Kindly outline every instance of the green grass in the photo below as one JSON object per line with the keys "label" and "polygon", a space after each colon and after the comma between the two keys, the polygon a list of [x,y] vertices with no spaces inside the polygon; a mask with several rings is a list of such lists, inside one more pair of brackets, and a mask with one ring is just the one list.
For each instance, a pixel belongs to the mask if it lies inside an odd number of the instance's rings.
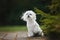
{"label": "green grass", "polygon": [[13,32],[18,31],[26,31],[26,29],[27,31],[26,26],[0,26],[0,32],[11,32],[15,31]]}

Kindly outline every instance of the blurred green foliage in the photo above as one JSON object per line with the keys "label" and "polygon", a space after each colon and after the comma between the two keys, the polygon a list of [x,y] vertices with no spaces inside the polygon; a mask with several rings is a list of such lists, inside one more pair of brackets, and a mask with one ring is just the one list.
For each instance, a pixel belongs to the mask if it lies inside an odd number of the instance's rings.
{"label": "blurred green foliage", "polygon": [[59,7],[60,3],[59,4],[60,0],[52,0],[50,5],[47,5],[46,8],[47,6],[50,11],[51,12],[47,13],[41,10],[36,7],[34,9],[36,13],[42,16],[41,18],[40,16],[40,22],[42,23],[41,27],[46,35],[50,35],[51,36],[52,35],[56,37],[55,35],[56,35],[60,36],[60,5]]}
{"label": "blurred green foliage", "polygon": [[[50,35],[48,34],[53,35],[51,34],[55,35],[53,34],[57,35],[56,34],[59,36],[60,34],[60,14],[59,13],[56,15],[51,15],[50,13],[46,13],[42,11],[35,7],[34,9],[36,13],[42,16],[41,18],[40,16],[40,22],[42,23],[41,27],[46,35]],[[53,12],[53,14],[54,14],[54,13]],[[58,35],[58,34],[59,34],[59,35]]]}
{"label": "blurred green foliage", "polygon": [[51,3],[51,5],[48,5],[48,7],[50,11],[51,14],[54,15],[59,14],[60,12],[60,0],[52,0]]}

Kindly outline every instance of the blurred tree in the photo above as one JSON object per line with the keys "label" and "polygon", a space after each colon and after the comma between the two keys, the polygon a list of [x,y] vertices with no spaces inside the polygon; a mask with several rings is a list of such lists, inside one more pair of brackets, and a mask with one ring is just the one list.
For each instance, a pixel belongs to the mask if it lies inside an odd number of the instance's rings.
{"label": "blurred tree", "polygon": [[60,0],[52,0],[52,4],[48,6],[50,10],[50,13],[53,15],[59,14],[60,12],[60,5],[59,7],[60,3]]}
{"label": "blurred tree", "polygon": [[34,9],[37,14],[41,15],[40,20],[41,24],[42,22],[41,28],[43,29],[44,33],[50,37],[53,37],[55,39],[56,36],[56,39],[60,37],[60,14],[55,15],[51,15],[49,12],[48,14],[40,10],[35,7]]}

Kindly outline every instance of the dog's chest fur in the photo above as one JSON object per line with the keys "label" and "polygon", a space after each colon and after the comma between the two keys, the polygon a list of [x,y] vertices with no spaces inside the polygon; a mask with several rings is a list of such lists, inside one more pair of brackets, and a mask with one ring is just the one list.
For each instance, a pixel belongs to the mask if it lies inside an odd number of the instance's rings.
{"label": "dog's chest fur", "polygon": [[35,32],[34,33],[39,31],[39,29],[37,25],[36,21],[29,21],[28,23],[27,21],[27,26],[28,30],[33,31],[31,32]]}

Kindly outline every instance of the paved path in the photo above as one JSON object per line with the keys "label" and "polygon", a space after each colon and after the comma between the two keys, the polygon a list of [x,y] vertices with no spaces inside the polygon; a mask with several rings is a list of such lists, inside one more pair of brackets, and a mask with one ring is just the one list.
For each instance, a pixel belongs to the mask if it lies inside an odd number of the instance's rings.
{"label": "paved path", "polygon": [[41,37],[31,38],[27,38],[27,32],[23,31],[19,31],[21,32],[0,32],[0,40],[47,40],[47,38],[45,37]]}

